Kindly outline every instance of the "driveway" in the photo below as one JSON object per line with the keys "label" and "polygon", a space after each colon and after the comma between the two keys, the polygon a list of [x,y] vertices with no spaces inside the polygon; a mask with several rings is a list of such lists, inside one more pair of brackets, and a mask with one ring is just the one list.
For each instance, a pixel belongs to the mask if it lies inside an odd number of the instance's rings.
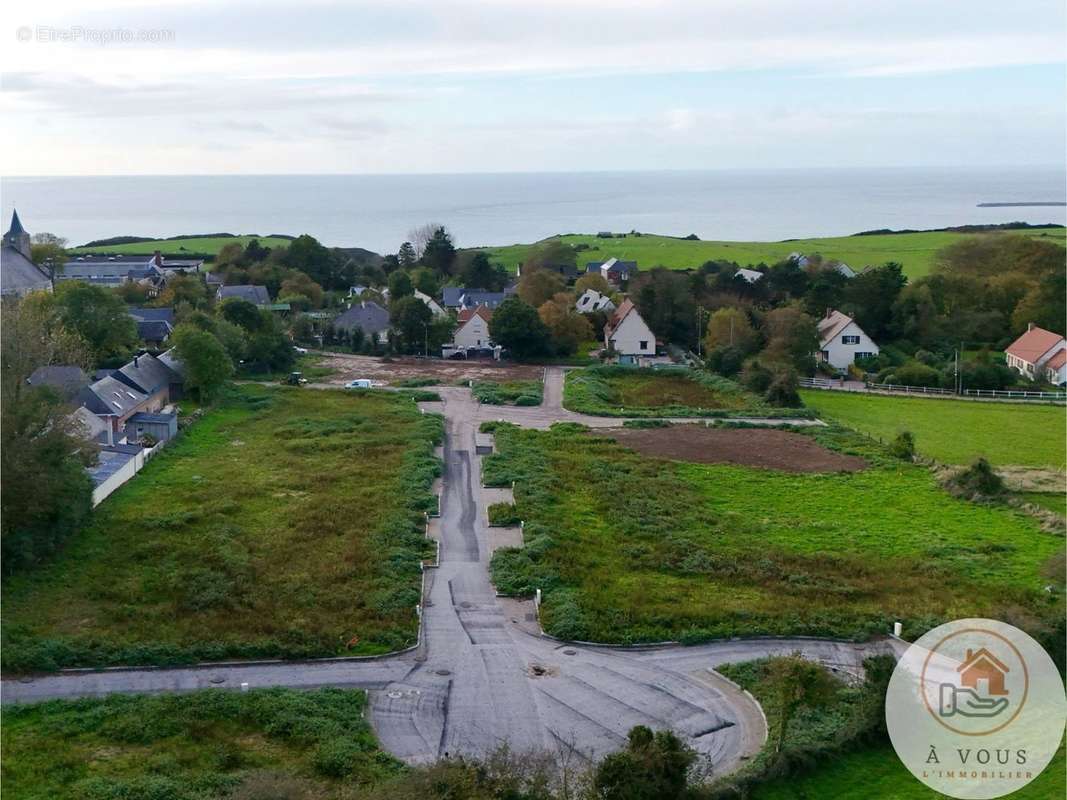
{"label": "driveway", "polygon": [[864,657],[889,650],[883,641],[861,645],[803,639],[735,640],[692,647],[620,648],[567,644],[540,635],[532,602],[497,597],[488,576],[489,551],[480,463],[473,437],[482,420],[501,419],[540,429],[560,420],[571,420],[598,427],[617,426],[620,420],[588,417],[561,409],[562,369],[548,369],[543,407],[525,408],[479,405],[466,388],[446,387],[439,390],[444,402],[425,405],[443,412],[446,419],[442,508],[439,567],[427,569],[420,645],[413,651],[380,659],[219,665],[188,668],[91,671],[3,681],[3,702],[25,702],[126,692],[186,691],[212,687],[357,687],[370,691],[370,719],[384,748],[410,763],[428,763],[446,755],[482,756],[506,742],[515,750],[568,750],[581,759],[596,759],[625,745],[627,730],[638,724],[675,730],[720,774],[730,771],[759,750],[767,735],[761,710],[751,698],[711,670],[718,664],[798,651],[842,671],[859,674]]}

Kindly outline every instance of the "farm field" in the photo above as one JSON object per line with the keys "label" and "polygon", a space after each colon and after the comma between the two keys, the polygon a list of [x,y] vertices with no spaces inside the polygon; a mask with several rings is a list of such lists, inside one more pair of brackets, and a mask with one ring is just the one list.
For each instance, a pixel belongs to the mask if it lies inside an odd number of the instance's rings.
{"label": "farm field", "polygon": [[198,255],[216,255],[227,244],[238,243],[245,247],[251,239],[257,239],[262,246],[271,248],[288,246],[290,240],[286,238],[266,236],[243,235],[232,237],[201,237],[178,239],[161,239],[142,242],[88,248],[84,247],[71,248],[67,251],[74,254],[103,253],[123,255],[152,255],[157,249],[166,256],[179,257],[183,254]]}
{"label": "farm field", "polygon": [[[819,253],[825,258],[844,261],[854,268],[894,261],[901,263],[907,276],[913,279],[928,274],[932,268],[935,252],[969,234],[950,232],[910,233],[800,239],[777,242],[695,241],[651,234],[627,235],[623,238],[601,239],[592,234],[571,234],[558,237],[567,244],[589,246],[578,254],[579,264],[616,257],[622,260],[636,260],[643,271],[661,265],[673,269],[696,268],[710,260],[732,260],[742,266],[780,261],[792,252]],[[536,244],[516,244],[508,246],[481,248],[493,259],[513,272]],[[1036,230],[1022,230],[1015,232],[1065,244],[1065,228]]]}
{"label": "farm field", "polygon": [[772,409],[756,397],[744,391],[736,383],[718,376],[681,369],[666,369],[658,370],[619,366],[596,366],[567,372],[565,379],[562,405],[569,410],[599,416],[661,416],[665,417],[704,416],[708,417],[748,414],[759,416],[805,414],[792,409]]}
{"label": "farm field", "polygon": [[981,402],[960,400],[899,397],[819,390],[801,390],[802,400],[822,418],[827,418],[888,442],[905,428],[914,434],[918,453],[948,464],[967,464],[982,456],[995,466],[1012,465],[1064,469],[1066,457],[1064,443],[1067,439],[1067,411],[1063,406]]}
{"label": "farm field", "polygon": [[3,661],[5,670],[16,671],[83,665],[178,663],[229,658],[302,657],[386,652],[410,645],[416,638],[421,559],[429,553],[423,534],[423,510],[433,506],[430,488],[441,467],[432,452],[443,431],[440,417],[420,414],[411,399],[385,392],[332,392],[244,385],[159,454],[139,474],[96,510],[93,523],[49,562],[7,579],[3,591]]}
{"label": "farm field", "polygon": [[[982,506],[956,499],[940,488],[927,468],[889,459],[878,446],[842,429],[790,436],[811,436],[834,451],[864,458],[868,468],[852,472],[801,473],[728,464],[694,464],[643,458],[605,436],[594,436],[578,425],[558,425],[548,432],[527,431],[496,425],[497,452],[483,462],[486,485],[515,485],[517,513],[525,522],[525,549],[498,551],[493,560],[493,578],[500,591],[519,595],[543,589],[542,621],[549,632],[562,638],[624,643],[673,640],[692,642],[737,635],[798,634],[862,637],[887,631],[893,620],[903,620],[905,636],[968,614],[997,617],[1009,605],[1050,621],[1063,605],[1049,602],[1043,586],[1062,580],[1056,561],[1064,549],[1062,537],[1042,531],[1035,519],[1008,507]],[[687,436],[681,427],[660,429],[664,435]]]}
{"label": "farm field", "polygon": [[353,788],[383,781],[402,772],[402,765],[378,749],[376,738],[363,716],[367,698],[362,691],[327,689],[304,691],[269,689],[243,693],[213,689],[187,694],[124,696],[4,707],[2,741],[4,795],[12,800],[82,800],[86,798],[166,798],[170,800],[202,800],[206,798],[348,797]]}

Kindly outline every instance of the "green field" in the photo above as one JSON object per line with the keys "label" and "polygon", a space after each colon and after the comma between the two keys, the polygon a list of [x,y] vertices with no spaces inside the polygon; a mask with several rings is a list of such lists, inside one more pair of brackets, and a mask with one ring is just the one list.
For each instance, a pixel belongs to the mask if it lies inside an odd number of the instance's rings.
{"label": "green field", "polygon": [[761,399],[744,391],[734,382],[713,374],[681,369],[645,369],[633,367],[606,365],[568,371],[565,377],[563,404],[568,410],[597,416],[630,417],[719,417],[744,415],[763,416],[805,416],[806,412],[799,410],[770,408]]}
{"label": "green field", "polygon": [[884,396],[821,390],[802,390],[801,395],[806,405],[816,411],[821,418],[833,420],[888,442],[903,430],[910,430],[915,437],[916,447],[920,454],[948,464],[967,464],[979,457],[984,457],[996,466],[1014,465],[1063,469],[1067,460],[1067,410],[1063,406]]}
{"label": "green field", "polygon": [[543,589],[542,621],[548,632],[563,638],[625,643],[671,640],[690,642],[738,635],[801,634],[859,637],[888,631],[893,620],[903,620],[905,635],[914,635],[942,621],[969,615],[998,617],[1009,608],[1026,608],[1037,619],[1063,612],[1060,601],[1050,604],[1045,585],[1062,581],[1056,562],[1065,547],[1062,537],[1042,531],[1035,519],[1008,507],[982,506],[955,498],[943,491],[926,468],[889,459],[870,441],[838,429],[809,434],[840,451],[864,456],[872,466],[856,473],[797,474],[729,465],[697,465],[644,458],[576,425],[557,425],[547,433],[497,425],[497,453],[485,458],[485,484],[514,487],[518,514],[525,522],[525,549],[497,551],[492,562],[494,581],[501,592],[520,595]]}
{"label": "green field", "polygon": [[180,257],[184,254],[191,256],[216,255],[225,245],[236,242],[244,246],[253,239],[257,239],[262,246],[271,248],[288,246],[290,239],[275,237],[260,237],[248,235],[231,237],[202,237],[183,239],[162,239],[143,242],[87,248],[83,247],[71,248],[67,251],[74,254],[93,253],[98,254],[103,253],[123,255],[152,255],[157,249],[167,256]]}
{"label": "green field", "polygon": [[256,690],[244,693],[219,689],[183,694],[123,696],[5,707],[2,713],[2,768],[4,796],[10,800],[180,800],[350,797],[354,788],[380,782],[404,771],[401,764],[380,750],[364,714],[367,699],[362,691],[327,689],[300,691],[278,689]]}
{"label": "green field", "polygon": [[387,392],[341,392],[245,385],[188,430],[96,510],[93,525],[70,542],[53,561],[8,579],[3,588],[3,662],[6,670],[49,669],[77,665],[176,663],[227,658],[297,657],[379,653],[409,646],[416,639],[421,559],[429,553],[423,533],[423,511],[436,506],[429,489],[441,466],[432,451],[443,430],[439,416],[420,414],[411,399]]}
{"label": "green field", "polygon": [[[911,775],[899,760],[889,744],[866,747],[837,755],[832,759],[821,763],[812,771],[777,780],[755,788],[749,796],[752,800],[820,800],[827,797],[836,800],[942,800],[945,796],[928,788]],[[1025,787],[1009,796],[1013,800],[1047,800],[1064,797],[1067,790],[1065,775],[1066,761],[1062,747],[1043,773]]]}
{"label": "green field", "polygon": [[[612,257],[637,261],[641,270],[659,266],[675,269],[696,268],[710,260],[729,260],[742,266],[761,263],[771,264],[783,259],[793,252],[820,253],[824,258],[842,261],[857,269],[867,265],[879,265],[889,261],[899,262],[910,279],[930,273],[935,253],[942,248],[972,234],[948,232],[914,233],[800,239],[778,242],[695,241],[650,234],[628,235],[624,238],[602,239],[586,234],[565,235],[558,238],[570,245],[586,245],[590,248],[578,253],[578,264],[583,266],[590,261],[602,261]],[[495,262],[503,264],[513,273],[535,244],[517,244],[509,246],[483,248]],[[1060,228],[1018,232],[1064,245],[1066,230]]]}

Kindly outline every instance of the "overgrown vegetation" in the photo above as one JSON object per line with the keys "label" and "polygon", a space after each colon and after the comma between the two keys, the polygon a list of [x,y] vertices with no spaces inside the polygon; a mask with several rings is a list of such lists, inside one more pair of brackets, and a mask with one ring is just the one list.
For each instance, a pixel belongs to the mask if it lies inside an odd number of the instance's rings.
{"label": "overgrown vegetation", "polygon": [[888,442],[906,428],[914,435],[917,449],[920,454],[948,464],[968,464],[981,456],[998,465],[1021,465],[1064,469],[1065,462],[1064,442],[1067,438],[1067,417],[1062,406],[996,403],[958,400],[882,396],[847,392],[802,390],[801,395],[805,403],[824,419],[831,419]]}
{"label": "overgrown vegetation", "polygon": [[693,642],[735,635],[798,634],[861,637],[888,631],[896,619],[904,621],[905,635],[918,633],[946,620],[970,614],[1011,619],[1054,648],[1062,635],[1063,594],[1045,592],[1046,571],[1062,560],[1063,538],[1043,531],[1035,520],[1006,506],[980,506],[948,495],[924,467],[900,462],[875,443],[839,428],[805,432],[832,449],[866,458],[870,468],[856,473],[797,474],[729,465],[698,465],[647,459],[573,424],[558,424],[548,431],[525,430],[491,422],[498,451],[483,460],[486,485],[514,486],[517,512],[525,522],[525,548],[497,550],[492,561],[493,582],[503,594],[526,594],[543,589],[542,621],[549,633],[563,638],[625,643],[671,640]]}
{"label": "overgrown vegetation", "polygon": [[152,696],[123,696],[4,707],[2,741],[4,794],[9,797],[84,800],[207,800],[211,798],[269,798],[352,797],[355,791],[401,774],[404,766],[380,750],[364,714],[366,698],[362,691],[327,689],[308,691],[268,689],[240,693],[222,690]]}
{"label": "overgrown vegetation", "polygon": [[515,505],[511,503],[502,502],[490,504],[487,509],[488,520],[490,525],[495,526],[511,526],[518,525],[522,519],[519,516]]}
{"label": "overgrown vegetation", "polygon": [[809,416],[808,412],[772,408],[731,381],[718,375],[680,368],[651,370],[622,366],[597,366],[567,372],[564,388],[564,406],[570,410],[593,415],[619,417],[715,417],[738,416]]}
{"label": "overgrown vegetation", "polygon": [[416,639],[421,559],[430,552],[423,534],[423,512],[436,507],[430,489],[441,468],[432,451],[443,435],[440,416],[420,414],[412,400],[386,392],[337,392],[242,386],[152,461],[130,482],[98,508],[92,524],[50,562],[6,582],[3,592],[3,663],[6,671],[49,670],[73,665],[167,664],[227,658],[297,657],[378,653],[408,646]]}
{"label": "overgrown vegetation", "polygon": [[541,381],[533,380],[487,381],[474,381],[471,385],[472,393],[475,399],[484,404],[495,405],[537,406],[541,404],[543,397],[543,385]]}

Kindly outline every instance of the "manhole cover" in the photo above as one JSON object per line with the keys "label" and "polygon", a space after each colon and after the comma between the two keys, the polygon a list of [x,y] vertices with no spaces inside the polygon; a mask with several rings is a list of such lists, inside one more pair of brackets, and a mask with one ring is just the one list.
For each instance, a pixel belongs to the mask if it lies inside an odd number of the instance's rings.
{"label": "manhole cover", "polygon": [[225,682],[226,678],[220,675],[217,675],[210,678],[210,683],[215,684],[221,684]]}
{"label": "manhole cover", "polygon": [[436,674],[440,676],[447,676],[451,675],[451,671],[446,669],[440,669],[436,671],[435,675]]}
{"label": "manhole cover", "polygon": [[564,654],[570,656],[576,655],[576,651],[572,649],[567,649],[563,651]]}
{"label": "manhole cover", "polygon": [[471,608],[473,604],[467,601],[464,601],[460,603],[460,607],[465,608]]}
{"label": "manhole cover", "polygon": [[18,679],[19,683],[28,684],[33,682],[34,678],[26,676]]}
{"label": "manhole cover", "polygon": [[387,693],[387,696],[392,699],[398,699],[402,697],[402,692],[394,690]]}

